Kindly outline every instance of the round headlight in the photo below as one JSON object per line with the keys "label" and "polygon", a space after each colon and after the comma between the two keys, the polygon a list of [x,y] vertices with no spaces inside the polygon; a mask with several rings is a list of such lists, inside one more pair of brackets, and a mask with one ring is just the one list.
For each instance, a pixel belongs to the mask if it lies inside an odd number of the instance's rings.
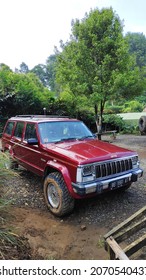
{"label": "round headlight", "polygon": [[90,165],[83,167],[83,176],[85,176],[90,175],[94,173],[94,166],[93,165]]}

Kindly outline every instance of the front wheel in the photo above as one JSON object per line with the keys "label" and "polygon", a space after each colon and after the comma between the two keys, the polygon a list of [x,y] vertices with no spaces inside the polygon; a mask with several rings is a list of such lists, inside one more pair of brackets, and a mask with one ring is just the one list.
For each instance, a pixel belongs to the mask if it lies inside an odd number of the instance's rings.
{"label": "front wheel", "polygon": [[74,207],[74,200],[70,195],[63,178],[61,174],[58,172],[54,172],[48,175],[47,175],[44,181],[44,194],[46,203],[50,211],[55,215],[60,217],[72,212],[72,211]]}

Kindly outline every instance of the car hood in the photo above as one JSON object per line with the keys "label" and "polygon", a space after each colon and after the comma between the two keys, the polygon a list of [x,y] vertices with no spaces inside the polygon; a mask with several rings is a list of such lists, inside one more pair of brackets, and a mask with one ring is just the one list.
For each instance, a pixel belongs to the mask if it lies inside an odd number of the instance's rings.
{"label": "car hood", "polygon": [[[118,158],[126,156],[130,156],[136,154],[135,152],[117,146],[106,142],[101,141],[94,139],[96,140],[89,140],[79,141],[81,140],[73,141],[67,141],[62,143],[62,142],[55,144],[51,145],[51,149],[53,149],[56,154],[56,156],[59,155],[63,156],[67,159],[69,159],[78,163],[79,164],[83,164],[110,159]],[[47,148],[49,148],[51,144],[47,144]]]}

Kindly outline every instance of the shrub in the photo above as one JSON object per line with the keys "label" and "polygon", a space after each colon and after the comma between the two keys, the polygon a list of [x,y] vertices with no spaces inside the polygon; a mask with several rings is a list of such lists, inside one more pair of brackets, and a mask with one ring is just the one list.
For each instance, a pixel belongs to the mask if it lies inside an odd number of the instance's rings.
{"label": "shrub", "polygon": [[123,113],[134,112],[142,112],[143,108],[143,104],[142,104],[136,100],[133,100],[125,103],[125,108],[123,109]]}
{"label": "shrub", "polygon": [[103,118],[103,129],[106,130],[117,130],[118,132],[122,130],[123,130],[123,129],[125,125],[125,123],[123,119],[119,116],[112,114],[108,114],[110,115],[104,115]]}
{"label": "shrub", "polygon": [[123,106],[119,105],[115,106],[116,105],[112,106],[108,106],[104,109],[104,113],[107,114],[117,114],[122,112],[123,110]]}

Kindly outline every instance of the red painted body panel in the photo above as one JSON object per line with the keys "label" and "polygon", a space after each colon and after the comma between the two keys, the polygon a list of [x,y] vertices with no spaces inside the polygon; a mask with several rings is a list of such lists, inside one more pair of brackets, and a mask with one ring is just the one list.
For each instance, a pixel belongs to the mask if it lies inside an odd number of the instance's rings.
{"label": "red painted body panel", "polygon": [[[77,164],[83,164],[92,163],[96,161],[101,161],[113,158],[128,156],[134,154],[135,154],[135,152],[113,145],[106,142],[100,141],[96,139],[94,140],[89,140],[79,141],[81,140],[60,143],[51,145],[51,150],[55,152],[53,153],[56,155],[61,155],[61,158],[67,159],[70,163]],[[50,145],[50,144],[46,145],[46,147],[49,151]]]}

